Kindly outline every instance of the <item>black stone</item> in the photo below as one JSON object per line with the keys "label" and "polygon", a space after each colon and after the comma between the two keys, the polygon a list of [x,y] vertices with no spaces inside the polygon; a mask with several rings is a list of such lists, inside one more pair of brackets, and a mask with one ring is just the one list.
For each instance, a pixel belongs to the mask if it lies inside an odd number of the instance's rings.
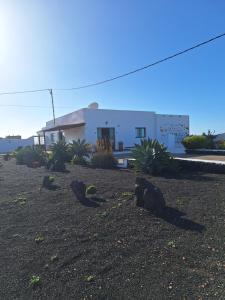
{"label": "black stone", "polygon": [[162,193],[160,189],[155,186],[150,182],[144,178],[140,177],[136,177],[135,188],[135,197],[136,205],[140,207],[142,207],[150,211],[155,212],[161,213],[165,208],[166,205],[165,200]]}
{"label": "black stone", "polygon": [[70,185],[71,188],[79,201],[81,201],[85,199],[86,199],[86,185],[81,181],[74,180],[76,181],[72,181]]}

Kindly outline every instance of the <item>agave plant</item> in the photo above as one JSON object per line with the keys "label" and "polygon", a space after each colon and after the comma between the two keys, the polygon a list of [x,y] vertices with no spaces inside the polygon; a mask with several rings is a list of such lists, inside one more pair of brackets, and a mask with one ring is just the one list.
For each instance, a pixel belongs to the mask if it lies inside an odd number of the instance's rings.
{"label": "agave plant", "polygon": [[47,169],[51,169],[53,171],[65,171],[65,162],[69,161],[68,160],[69,155],[68,152],[68,143],[67,145],[65,141],[58,141],[58,142],[54,144],[51,148],[52,152],[46,165]]}
{"label": "agave plant", "polygon": [[145,173],[154,175],[158,175],[165,171],[171,171],[174,166],[174,162],[172,157],[170,153],[168,152],[166,147],[162,144],[160,144],[157,140],[145,139],[143,140],[142,140],[140,146],[139,144],[135,144],[135,146],[133,150],[133,156],[135,159],[134,166],[137,171],[140,171]]}
{"label": "agave plant", "polygon": [[89,144],[83,139],[83,140],[78,139],[77,141],[73,141],[70,145],[70,151],[73,157],[72,161],[73,163],[84,164],[86,163],[86,159],[84,158],[88,157],[91,152],[91,148]]}
{"label": "agave plant", "polygon": [[68,143],[67,145],[65,141],[59,141],[57,142],[53,145],[51,149],[52,151],[52,159],[55,160],[59,160],[65,162],[68,160]]}

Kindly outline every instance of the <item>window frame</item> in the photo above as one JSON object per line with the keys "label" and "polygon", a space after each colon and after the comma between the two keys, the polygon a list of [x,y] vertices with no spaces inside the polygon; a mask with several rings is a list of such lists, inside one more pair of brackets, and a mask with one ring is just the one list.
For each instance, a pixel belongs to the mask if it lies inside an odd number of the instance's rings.
{"label": "window frame", "polygon": [[[135,132],[136,138],[146,138],[146,127],[135,127]],[[142,133],[142,129],[143,131],[143,135],[139,133]]]}

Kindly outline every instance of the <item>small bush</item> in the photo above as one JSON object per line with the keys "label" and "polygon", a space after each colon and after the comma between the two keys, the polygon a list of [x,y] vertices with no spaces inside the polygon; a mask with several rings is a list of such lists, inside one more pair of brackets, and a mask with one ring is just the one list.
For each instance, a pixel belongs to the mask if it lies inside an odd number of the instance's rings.
{"label": "small bush", "polygon": [[35,286],[39,285],[41,281],[40,276],[33,275],[30,280],[30,284],[31,286]]}
{"label": "small bush", "polygon": [[54,180],[55,182],[55,177],[53,176],[44,176],[42,184],[42,187],[49,189],[53,189],[54,186],[53,185]]}
{"label": "small bush", "polygon": [[112,146],[110,140],[108,138],[104,138],[102,139],[98,139],[96,144],[97,152],[110,152],[111,154],[112,150]]}
{"label": "small bush", "polygon": [[116,168],[117,164],[117,162],[115,158],[112,153],[108,152],[96,152],[93,156],[91,160],[92,167],[93,166],[97,168],[107,169],[111,169]]}
{"label": "small bush", "polygon": [[50,261],[53,262],[57,261],[59,258],[57,254],[54,255],[53,254],[50,258]]}
{"label": "small bush", "polygon": [[185,137],[182,143],[186,149],[210,149],[214,148],[213,141],[211,137],[206,135],[191,135],[193,136],[189,136]]}
{"label": "small bush", "polygon": [[97,190],[96,186],[95,185],[91,185],[87,187],[86,190],[86,195],[92,195],[96,194]]}
{"label": "small bush", "polygon": [[38,243],[40,243],[44,241],[44,236],[42,234],[38,234],[35,238],[35,242]]}
{"label": "small bush", "polygon": [[28,146],[24,148],[22,148],[16,152],[16,160],[17,164],[24,164],[30,167],[37,166],[37,162],[38,164],[38,166],[44,165],[46,161],[46,155],[42,148],[41,148],[38,146]]}
{"label": "small bush", "polygon": [[95,277],[96,276],[90,275],[88,277],[88,275],[84,277],[85,281],[90,282],[94,281]]}
{"label": "small bush", "polygon": [[216,149],[223,150],[225,150],[225,141],[223,140],[219,140],[221,141],[216,141],[215,144]]}
{"label": "small bush", "polygon": [[71,164],[76,165],[87,165],[87,162],[85,158],[83,157],[74,156],[71,161]]}

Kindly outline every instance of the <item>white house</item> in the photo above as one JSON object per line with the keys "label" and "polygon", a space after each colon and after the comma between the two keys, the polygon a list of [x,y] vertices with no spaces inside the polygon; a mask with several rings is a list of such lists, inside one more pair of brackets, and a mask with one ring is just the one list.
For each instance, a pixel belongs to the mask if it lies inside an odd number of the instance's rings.
{"label": "white house", "polygon": [[124,149],[133,147],[135,143],[140,143],[141,139],[146,138],[156,139],[165,144],[168,148],[168,150],[174,153],[182,153],[184,149],[181,142],[184,137],[189,134],[189,116],[185,115],[176,115],[156,114],[155,112],[143,111],[119,110],[103,109],[99,109],[97,103],[92,103],[88,108],[84,108],[58,118],[56,118],[55,122],[52,120],[47,122],[46,125],[39,133],[44,133],[45,137],[46,145],[49,145],[64,137],[66,142],[71,142],[78,139],[84,139],[91,144],[96,144],[97,139],[105,138],[109,138],[114,149],[118,151],[119,143],[123,143]]}

